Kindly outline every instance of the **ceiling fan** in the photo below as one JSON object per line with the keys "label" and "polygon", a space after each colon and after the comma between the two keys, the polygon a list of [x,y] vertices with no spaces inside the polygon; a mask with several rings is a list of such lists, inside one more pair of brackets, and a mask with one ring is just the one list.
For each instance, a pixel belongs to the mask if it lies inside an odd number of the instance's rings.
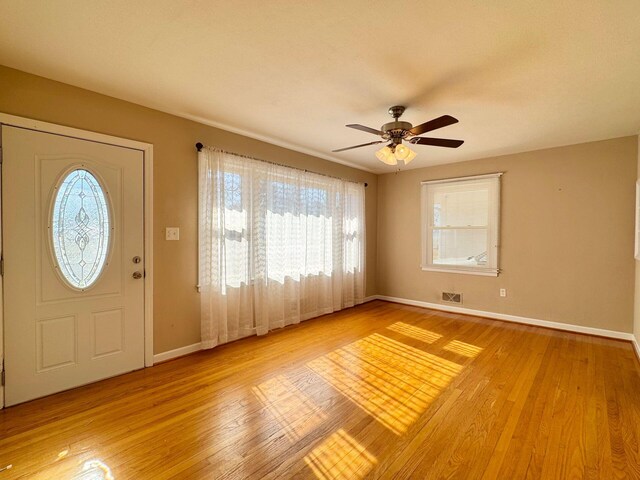
{"label": "ceiling fan", "polygon": [[396,165],[398,160],[402,160],[406,165],[415,158],[416,153],[405,145],[403,145],[403,141],[413,144],[417,144],[451,148],[456,148],[463,144],[463,140],[444,139],[418,136],[424,133],[438,129],[457,123],[457,119],[447,114],[414,127],[411,123],[398,120],[405,110],[405,106],[391,106],[387,112],[394,118],[394,121],[384,124],[379,130],[358,124],[348,124],[347,127],[381,136],[382,140],[367,143],[339,149],[332,152],[340,152],[371,145],[389,142],[386,146],[376,152],[376,157],[381,161],[389,165]]}

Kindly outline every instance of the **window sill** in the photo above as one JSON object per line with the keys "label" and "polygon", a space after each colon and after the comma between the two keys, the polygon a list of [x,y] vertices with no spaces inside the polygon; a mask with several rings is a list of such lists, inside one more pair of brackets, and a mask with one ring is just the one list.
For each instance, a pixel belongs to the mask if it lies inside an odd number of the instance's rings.
{"label": "window sill", "polygon": [[499,271],[473,269],[467,269],[448,267],[422,266],[422,271],[429,271],[447,273],[454,273],[472,275],[497,277],[499,275]]}

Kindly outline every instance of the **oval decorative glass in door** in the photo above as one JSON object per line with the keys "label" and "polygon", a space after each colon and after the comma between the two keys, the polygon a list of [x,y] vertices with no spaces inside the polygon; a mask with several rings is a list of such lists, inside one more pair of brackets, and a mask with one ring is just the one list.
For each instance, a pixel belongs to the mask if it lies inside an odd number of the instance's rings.
{"label": "oval decorative glass in door", "polygon": [[56,188],[53,204],[50,230],[56,266],[62,276],[73,288],[84,290],[95,283],[104,269],[109,248],[111,232],[109,208],[106,193],[95,176],[86,169],[78,168],[65,175]]}

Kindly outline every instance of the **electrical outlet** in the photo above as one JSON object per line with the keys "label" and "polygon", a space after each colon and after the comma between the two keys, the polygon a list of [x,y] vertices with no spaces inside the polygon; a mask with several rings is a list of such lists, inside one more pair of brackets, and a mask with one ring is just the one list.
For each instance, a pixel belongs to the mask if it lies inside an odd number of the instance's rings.
{"label": "electrical outlet", "polygon": [[179,227],[167,227],[166,230],[166,240],[172,241],[176,241],[179,240],[180,232],[180,231]]}
{"label": "electrical outlet", "polygon": [[505,288],[501,288],[500,291],[500,297],[506,297],[507,295],[506,289]]}

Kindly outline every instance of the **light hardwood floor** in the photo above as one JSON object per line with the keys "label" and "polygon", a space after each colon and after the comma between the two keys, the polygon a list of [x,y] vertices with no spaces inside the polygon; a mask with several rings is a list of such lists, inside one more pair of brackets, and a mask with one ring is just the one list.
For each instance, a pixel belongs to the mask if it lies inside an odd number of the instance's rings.
{"label": "light hardwood floor", "polygon": [[0,412],[0,468],[12,463],[12,469],[0,472],[0,479],[99,479],[112,477],[116,479],[283,478],[351,479],[369,478],[550,479],[640,479],[640,367],[629,343],[375,301],[358,307],[309,321],[259,338],[255,337],[15,407]]}

